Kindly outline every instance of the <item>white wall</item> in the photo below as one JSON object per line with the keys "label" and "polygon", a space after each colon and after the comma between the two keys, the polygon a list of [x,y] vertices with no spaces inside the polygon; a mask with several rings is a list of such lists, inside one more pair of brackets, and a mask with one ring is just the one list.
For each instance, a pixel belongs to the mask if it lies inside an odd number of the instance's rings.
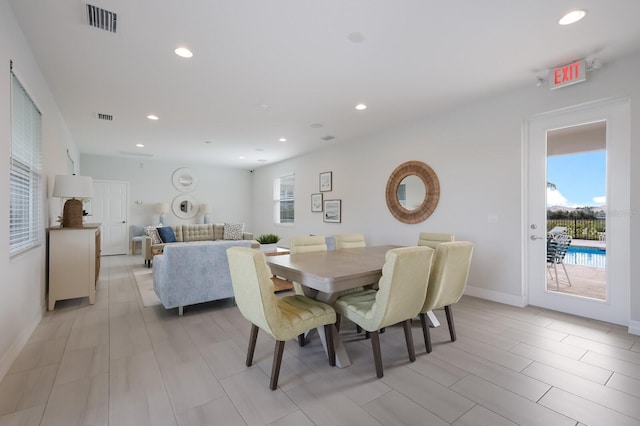
{"label": "white wall", "polygon": [[[59,205],[58,200],[49,200],[45,197],[51,192],[54,175],[66,173],[66,153],[68,148],[77,162],[77,150],[52,96],[7,1],[0,0],[0,61],[4,71],[0,80],[0,141],[1,157],[5,160],[0,162],[0,205],[4,206],[0,211],[0,268],[2,274],[0,281],[0,379],[3,377],[40,320],[45,308],[45,281],[46,247],[44,243],[45,228],[50,225],[48,205]],[[11,145],[9,60],[14,60],[14,71],[42,113],[43,182],[45,189],[42,218],[43,245],[11,258],[8,253],[9,241],[9,208],[9,163]]]}
{"label": "white wall", "polygon": [[[256,170],[254,174],[254,225],[261,232],[273,232],[285,237],[307,234],[331,235],[346,232],[364,232],[369,244],[415,244],[420,231],[455,233],[457,240],[472,240],[476,245],[469,284],[469,293],[507,303],[520,305],[527,301],[523,287],[522,247],[523,243],[522,202],[522,127],[524,120],[536,114],[608,97],[629,96],[632,102],[632,133],[631,164],[639,164],[640,151],[634,146],[640,133],[640,111],[633,106],[640,98],[640,85],[636,77],[640,71],[640,56],[636,55],[589,74],[589,82],[552,92],[536,86],[534,75],[530,87],[511,91],[450,111],[434,115],[352,141],[335,140],[327,149]],[[422,223],[413,225],[403,224],[394,219],[385,205],[386,180],[397,165],[410,160],[420,160],[431,166],[439,177],[441,188],[439,205],[432,216]],[[270,216],[261,213],[271,210],[271,179],[290,172],[296,173],[296,223],[292,226],[274,225]],[[324,193],[325,198],[343,199],[342,224],[323,223],[321,213],[310,213],[310,194],[318,191],[318,174],[325,171],[333,171],[333,192]],[[640,321],[640,268],[637,261],[631,263],[631,321]],[[639,242],[640,191],[632,185],[631,204],[631,241]],[[631,247],[631,259],[638,259],[638,248]],[[632,168],[632,183],[639,178],[637,168]],[[498,218],[496,223],[489,223],[489,214]]]}
{"label": "white wall", "polygon": [[[171,203],[174,198],[182,193],[172,185],[172,176],[175,169],[188,166],[198,181],[194,190],[187,193],[194,197],[198,204],[210,204],[212,208],[209,218],[211,222],[222,222],[245,223],[245,231],[252,232],[252,206],[251,201],[252,187],[251,173],[246,170],[210,166],[197,164],[171,163],[148,159],[113,157],[81,154],[81,174],[91,176],[95,179],[126,181],[130,183],[129,224],[146,225],[158,222],[158,214],[154,209],[155,204],[161,202]],[[203,216],[200,212],[195,218],[188,220],[180,219],[170,212],[166,216],[166,224],[193,223],[203,223]]]}

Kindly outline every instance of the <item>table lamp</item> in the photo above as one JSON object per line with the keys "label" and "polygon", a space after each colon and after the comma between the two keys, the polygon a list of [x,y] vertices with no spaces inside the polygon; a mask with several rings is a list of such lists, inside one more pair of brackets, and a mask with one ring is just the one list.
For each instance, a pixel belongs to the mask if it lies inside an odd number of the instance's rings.
{"label": "table lamp", "polygon": [[203,213],[203,223],[206,224],[210,223],[210,219],[209,215],[212,211],[213,210],[211,205],[209,204],[203,204],[199,207]]}
{"label": "table lamp", "polygon": [[165,224],[165,214],[170,211],[169,210],[170,208],[169,203],[164,202],[160,202],[155,204],[155,209],[157,214],[158,212],[159,216],[159,220],[160,224]]}
{"label": "table lamp", "polygon": [[56,175],[54,183],[53,196],[61,198],[68,198],[64,205],[62,219],[62,227],[83,227],[83,204],[81,198],[93,198],[93,183],[92,178],[88,176],[66,175]]}

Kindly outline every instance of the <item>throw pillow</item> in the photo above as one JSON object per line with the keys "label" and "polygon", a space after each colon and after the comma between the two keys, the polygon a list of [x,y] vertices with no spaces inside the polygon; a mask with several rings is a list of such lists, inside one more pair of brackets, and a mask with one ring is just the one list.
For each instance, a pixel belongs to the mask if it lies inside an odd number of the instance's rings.
{"label": "throw pillow", "polygon": [[243,237],[244,228],[244,224],[233,224],[225,223],[224,227],[223,238],[225,240],[241,240]]}
{"label": "throw pillow", "polygon": [[144,228],[144,230],[145,234],[151,238],[152,242],[152,244],[161,244],[162,242],[161,238],[160,237],[156,226],[148,226]]}
{"label": "throw pillow", "polygon": [[157,231],[163,243],[172,243],[177,241],[172,227],[166,226],[168,227],[163,227],[157,228]]}

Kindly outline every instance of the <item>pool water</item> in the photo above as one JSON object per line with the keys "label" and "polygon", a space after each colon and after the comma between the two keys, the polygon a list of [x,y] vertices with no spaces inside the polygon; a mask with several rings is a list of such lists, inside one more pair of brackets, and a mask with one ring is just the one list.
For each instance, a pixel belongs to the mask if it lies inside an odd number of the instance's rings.
{"label": "pool water", "polygon": [[592,267],[601,268],[606,268],[606,252],[604,248],[590,247],[570,246],[565,256],[564,261],[565,264],[572,264]]}

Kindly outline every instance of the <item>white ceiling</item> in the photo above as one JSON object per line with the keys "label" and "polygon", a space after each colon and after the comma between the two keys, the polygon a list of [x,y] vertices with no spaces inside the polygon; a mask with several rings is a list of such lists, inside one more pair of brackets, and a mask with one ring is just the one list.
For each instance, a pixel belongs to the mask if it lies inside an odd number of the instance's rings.
{"label": "white ceiling", "polygon": [[[481,1],[401,0],[191,0],[183,2],[160,0],[94,0],[90,4],[118,13],[116,35],[87,25],[86,2],[78,0],[9,0],[81,152],[105,155],[145,155],[157,159],[214,164],[251,169],[349,140],[502,90],[533,84],[551,68],[583,58],[598,58],[605,64],[640,48],[640,0],[485,0]],[[562,14],[577,7],[587,9],[588,15],[575,25],[562,27],[556,23]],[[177,46],[186,46],[194,52],[194,57],[186,60],[172,53]],[[97,120],[97,113],[114,115],[111,122]],[[364,112],[353,109],[361,101],[369,106]],[[153,123],[145,117],[151,113],[161,118]],[[329,143],[321,139],[328,135],[336,137]]]}

